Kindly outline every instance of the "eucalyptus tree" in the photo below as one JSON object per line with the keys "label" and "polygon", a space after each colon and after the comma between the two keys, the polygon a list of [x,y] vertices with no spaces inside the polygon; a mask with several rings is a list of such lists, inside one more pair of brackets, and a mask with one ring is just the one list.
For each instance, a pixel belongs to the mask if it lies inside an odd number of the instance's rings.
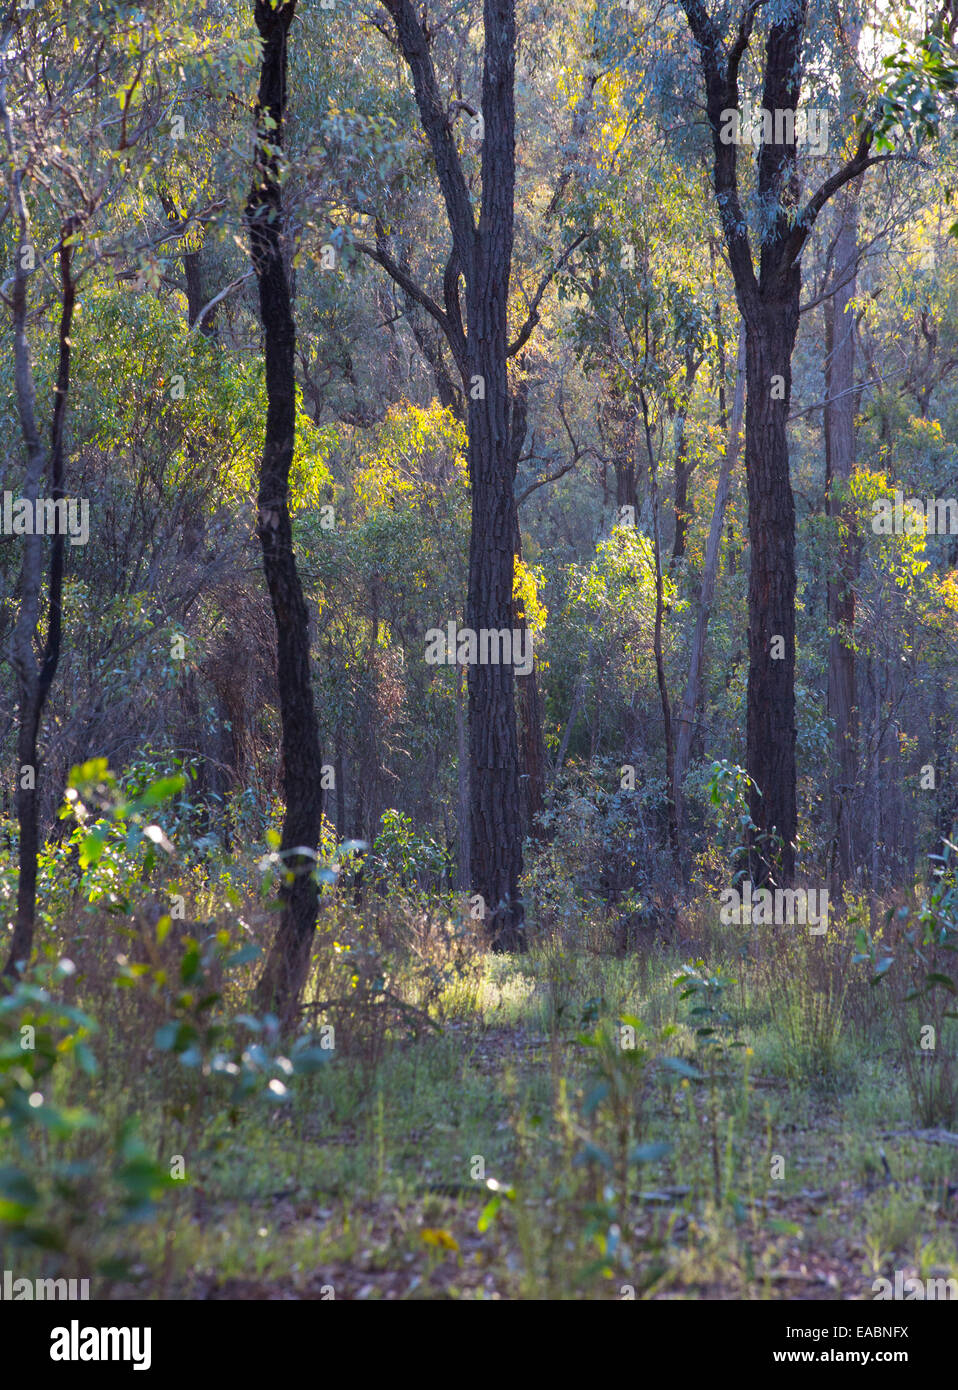
{"label": "eucalyptus tree", "polygon": [[289,506],[289,480],[294,454],[296,419],[295,331],[284,243],[285,232],[280,160],[287,100],[288,40],[297,0],[255,0],[254,13],[262,53],[256,110],[255,171],[245,210],[252,263],[258,286],[265,355],[267,410],[257,498],[257,529],[277,636],[277,672],[282,730],[282,759],[285,806],[279,853],[282,864],[282,916],[257,989],[262,1005],[277,1008],[286,1024],[291,1021],[308,972],[318,910],[318,890],[314,871],[322,824],[322,760],[312,686],[308,612],[296,563]]}
{"label": "eucalyptus tree", "polygon": [[[514,482],[526,431],[527,396],[521,370],[522,356],[540,320],[543,299],[553,277],[575,246],[554,255],[539,237],[535,260],[550,259],[531,286],[523,286],[514,259],[515,226],[529,219],[516,197],[516,9],[514,0],[484,0],[480,41],[475,16],[456,8],[439,15],[404,0],[381,0],[363,11],[369,28],[378,30],[403,63],[415,103],[407,113],[408,89],[405,81],[366,122],[375,149],[383,147],[382,130],[391,121],[395,137],[382,169],[369,170],[353,142],[341,154],[337,194],[352,214],[350,247],[384,269],[408,306],[416,306],[416,338],[435,372],[440,400],[466,414],[471,511],[466,627],[474,632],[510,630],[521,624],[513,592],[519,537]],[[517,674],[509,663],[472,663],[468,667],[469,741],[469,866],[473,893],[482,899],[489,940],[498,949],[521,949],[525,943],[520,888],[523,830],[522,759],[517,731]],[[440,291],[428,288],[435,231],[423,221],[424,187],[437,193],[443,212]],[[522,723],[525,741],[541,742],[541,728],[525,699]],[[418,247],[406,221],[411,206],[422,238]],[[515,315],[520,292],[526,296],[525,312]],[[428,336],[419,325],[429,320],[437,331]],[[539,783],[541,758],[532,763]]]}
{"label": "eucalyptus tree", "polygon": [[[803,253],[823,209],[834,195],[876,164],[896,156],[875,150],[875,111],[866,93],[859,93],[856,133],[831,141],[827,121],[828,70],[826,42],[845,37],[823,9],[804,0],[749,0],[732,14],[714,12],[701,0],[680,0],[696,48],[712,150],[712,175],[724,241],[746,334],[746,384],[745,463],[748,489],[750,557],[748,611],[747,769],[750,779],[750,813],[756,829],[750,844],[750,869],[757,883],[774,876],[786,884],[793,879],[797,828],[795,690],[795,508],[789,469],[787,426],[791,394],[791,361],[799,323]],[[832,144],[843,150],[848,143],[854,151],[808,192],[808,153],[824,157]],[[755,149],[756,171],[748,205],[743,196],[743,150]],[[802,106],[803,91],[813,102]],[[745,102],[752,91],[759,101]]]}

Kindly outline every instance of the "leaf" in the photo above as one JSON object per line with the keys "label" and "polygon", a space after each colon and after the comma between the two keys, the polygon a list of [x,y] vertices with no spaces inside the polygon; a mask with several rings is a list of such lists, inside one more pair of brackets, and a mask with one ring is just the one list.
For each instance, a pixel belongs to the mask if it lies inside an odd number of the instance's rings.
{"label": "leaf", "polygon": [[144,808],[153,807],[167,800],[185,787],[186,783],[186,777],[180,775],[159,779],[146,788],[144,792],[136,799],[138,806]]}
{"label": "leaf", "polygon": [[689,1079],[702,1080],[702,1073],[683,1059],[676,1057],[668,1057],[661,1059],[664,1065],[681,1076]]}
{"label": "leaf", "polygon": [[176,1033],[176,1027],[175,1023],[167,1023],[160,1026],[156,1031],[154,1035],[154,1046],[161,1051],[171,1051]]}
{"label": "leaf", "polygon": [[590,1162],[595,1162],[608,1171],[612,1171],[613,1163],[611,1155],[592,1142],[588,1142],[584,1148],[573,1160],[573,1166],[580,1167]]}
{"label": "leaf", "polygon": [[317,1071],[331,1060],[333,1056],[333,1050],[316,1046],[312,1046],[294,1054],[292,1060],[296,1074],[311,1074]]}
{"label": "leaf", "polygon": [[197,945],[194,941],[185,952],[180,965],[180,978],[183,983],[187,983],[194,979],[200,968],[200,953]]}
{"label": "leaf", "polygon": [[0,1222],[15,1226],[28,1217],[32,1208],[19,1203],[13,1202],[0,1198]]}
{"label": "leaf", "polygon": [[893,957],[885,957],[877,965],[873,976],[870,983],[873,985],[879,981],[887,972],[894,963]]}
{"label": "leaf", "polygon": [[96,758],[71,768],[68,778],[68,787],[72,789],[83,789],[107,781],[112,781],[108,768],[108,760],[104,758]]}
{"label": "leaf", "polygon": [[477,1229],[479,1233],[483,1233],[488,1229],[492,1222],[496,1217],[501,1207],[502,1199],[497,1192],[484,1207],[477,1222]]}
{"label": "leaf", "polygon": [[583,1114],[590,1117],[610,1092],[610,1085],[608,1081],[602,1079],[594,1086],[586,1097],[583,1104]]}
{"label": "leaf", "polygon": [[157,845],[169,854],[174,853],[174,847],[160,826],[156,824],[149,824],[144,828],[143,833],[144,837],[152,843]]}
{"label": "leaf", "polygon": [[256,959],[262,954],[262,947],[256,944],[248,944],[229,956],[225,962],[225,966],[231,969]]}
{"label": "leaf", "polygon": [[778,1219],[773,1219],[768,1222],[769,1227],[774,1233],[796,1237],[802,1236],[802,1227],[794,1222]]}
{"label": "leaf", "polygon": [[659,1142],[643,1144],[635,1146],[629,1155],[630,1161],[639,1163],[654,1162],[664,1157],[671,1152],[673,1145],[668,1142],[661,1141]]}
{"label": "leaf", "polygon": [[99,829],[90,832],[82,841],[79,852],[79,860],[81,868],[85,869],[98,863],[102,855],[106,837],[106,829]]}
{"label": "leaf", "polygon": [[420,1234],[421,1239],[424,1243],[447,1250],[458,1252],[460,1248],[458,1243],[449,1231],[437,1228],[423,1228]]}

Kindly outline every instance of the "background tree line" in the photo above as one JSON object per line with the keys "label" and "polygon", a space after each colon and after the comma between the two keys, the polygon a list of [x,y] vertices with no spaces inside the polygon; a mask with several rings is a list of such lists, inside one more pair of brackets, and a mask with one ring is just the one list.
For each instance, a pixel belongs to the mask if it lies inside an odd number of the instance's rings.
{"label": "background tree line", "polygon": [[[724,18],[695,3],[651,13],[639,5],[461,4],[434,10],[401,0],[326,6],[10,6],[2,30],[6,455],[3,487],[17,495],[90,497],[91,544],[3,537],[5,807],[17,911],[10,965],[30,950],[37,865],[73,764],[100,755],[116,767],[191,768],[181,814],[211,856],[259,841],[277,815],[291,879],[263,991],[296,996],[304,981],[319,899],[309,856],[322,839],[376,843],[391,810],[440,851],[435,884],[482,896],[491,943],[516,950],[564,892],[555,845],[578,840],[572,885],[639,925],[720,874],[706,790],[715,763],[743,764],[750,779],[749,870],[756,881],[818,880],[874,896],[919,876],[951,825],[957,538],[872,532],[876,499],[956,493],[954,156],[935,53],[950,37],[949,18],[901,12],[904,58],[885,14],[855,6],[750,3]],[[423,634],[454,619],[472,628],[532,628],[536,669],[427,667]],[[820,158],[795,143],[725,144],[721,114],[746,102],[770,110],[812,108],[829,113],[829,150]]]}

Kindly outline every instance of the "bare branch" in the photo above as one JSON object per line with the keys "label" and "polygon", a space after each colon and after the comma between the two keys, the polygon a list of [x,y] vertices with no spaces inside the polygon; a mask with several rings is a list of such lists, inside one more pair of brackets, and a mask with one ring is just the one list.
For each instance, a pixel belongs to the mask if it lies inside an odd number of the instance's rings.
{"label": "bare branch", "polygon": [[469,192],[450,124],[442,99],[429,48],[429,39],[409,0],[379,0],[394,21],[399,45],[411,74],[422,123],[430,143],[460,265],[468,276],[471,270],[476,228]]}
{"label": "bare branch", "polygon": [[241,276],[230,283],[210,300],[198,313],[195,321],[190,330],[191,333],[200,331],[204,318],[219,303],[247,280],[251,278],[254,273],[251,268]]}
{"label": "bare branch", "polygon": [[543,277],[529,306],[529,313],[516,338],[507,348],[507,356],[511,357],[517,354],[524,346],[539,322],[538,308],[545,292],[554,277],[558,273],[577,247],[594,234],[589,232],[583,232],[577,236]]}
{"label": "bare branch", "polygon": [[356,249],[380,265],[406,294],[430,314],[440,326],[448,338],[450,335],[450,324],[446,314],[439,306],[384,249],[361,241],[356,241],[352,243]]}
{"label": "bare branch", "polygon": [[793,230],[785,244],[784,270],[789,269],[800,255],[814,227],[817,217],[828,201],[835,193],[870,167],[882,163],[893,161],[908,161],[908,157],[898,154],[870,155],[870,150],[873,131],[869,123],[862,131],[855,155],[840,169],[822,184],[810,199],[796,219]]}

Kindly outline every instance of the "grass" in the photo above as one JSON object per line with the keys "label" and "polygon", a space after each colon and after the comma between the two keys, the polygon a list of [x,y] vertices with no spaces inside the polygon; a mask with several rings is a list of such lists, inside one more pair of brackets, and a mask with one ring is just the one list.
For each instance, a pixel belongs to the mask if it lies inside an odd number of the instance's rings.
{"label": "grass", "polygon": [[[737,943],[712,932],[705,972],[726,971],[721,1021],[708,1048],[672,980],[688,958],[661,944],[622,958],[566,949],[556,937],[539,943],[524,957],[486,955],[474,941],[456,956],[439,934],[431,949],[410,911],[395,911],[385,947],[365,916],[341,908],[330,927],[340,945],[362,939],[406,1009],[427,1013],[437,1026],[414,1029],[406,1016],[354,1003],[337,1014],[337,1045],[330,1064],[296,1081],[286,1106],[254,1098],[234,1109],[211,1083],[200,1095],[172,1056],[156,1057],[150,1040],[162,1010],[154,995],[105,988],[105,962],[87,962],[75,995],[101,1017],[101,1073],[89,1084],[101,1113],[117,1121],[135,1107],[146,1146],[162,1166],[180,1154],[188,1175],[135,1230],[136,1257],[121,1277],[97,1280],[99,1296],[415,1298],[870,1298],[872,1279],[900,1267],[958,1276],[954,1148],[881,1136],[914,1123],[899,1033],[886,1014],[865,1003],[866,978],[848,966],[849,945],[836,938],[803,978],[796,966],[803,943],[790,942],[782,958],[743,959]],[[312,998],[332,999],[348,973],[321,948]],[[92,1263],[130,1249],[130,1231],[89,1235]],[[18,1271],[48,1273],[49,1253],[16,1251]],[[620,1046],[623,1016],[636,1024],[636,1048]],[[416,950],[398,927],[420,932]]]}

